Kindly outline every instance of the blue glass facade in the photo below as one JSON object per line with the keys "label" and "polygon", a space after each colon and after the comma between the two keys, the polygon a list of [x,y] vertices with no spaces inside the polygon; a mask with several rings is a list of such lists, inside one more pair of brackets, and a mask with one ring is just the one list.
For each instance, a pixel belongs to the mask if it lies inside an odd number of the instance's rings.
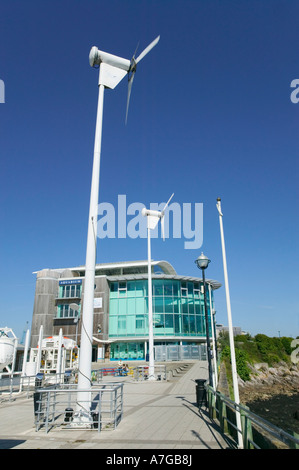
{"label": "blue glass facade", "polygon": [[[95,270],[93,324],[93,362],[98,357],[108,359],[146,359],[148,350],[148,264],[147,260],[140,261],[136,260],[97,264]],[[170,350],[172,346],[179,346],[204,345],[206,338],[202,278],[178,275],[173,266],[167,260],[157,261],[152,260],[153,320],[155,352],[164,347]],[[77,266],[72,268],[46,269],[37,272],[35,297],[31,333],[31,347],[37,347],[40,326],[44,325],[44,336],[58,335],[63,328],[63,334],[75,340],[80,347],[84,316],[85,266]],[[208,278],[207,283],[211,288],[211,294],[222,285],[217,281]],[[208,313],[210,317],[209,295],[207,295]]]}
{"label": "blue glass facade", "polygon": [[[191,340],[204,339],[206,335],[204,309],[204,302],[201,283],[171,279],[153,279],[153,315],[154,337],[157,343],[166,340],[173,341],[187,339]],[[145,342],[148,337],[148,280],[142,280],[110,282],[109,325],[109,338],[114,341],[111,345],[111,359],[145,359]],[[209,296],[207,296],[209,321],[210,323],[210,313]],[[117,342],[118,337],[122,342]],[[125,339],[131,340],[126,342]]]}

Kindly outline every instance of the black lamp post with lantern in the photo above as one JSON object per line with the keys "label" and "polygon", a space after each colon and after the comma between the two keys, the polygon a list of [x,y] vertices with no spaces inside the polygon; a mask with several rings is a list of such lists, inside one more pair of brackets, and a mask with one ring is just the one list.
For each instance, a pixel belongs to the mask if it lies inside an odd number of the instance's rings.
{"label": "black lamp post with lantern", "polygon": [[211,361],[211,350],[209,330],[208,315],[207,302],[206,293],[205,270],[208,266],[210,262],[210,261],[202,252],[201,254],[195,261],[196,264],[199,269],[201,269],[202,273],[203,284],[204,294],[204,300],[205,322],[206,329],[207,347],[208,367],[209,373],[209,386],[213,386],[212,364]]}

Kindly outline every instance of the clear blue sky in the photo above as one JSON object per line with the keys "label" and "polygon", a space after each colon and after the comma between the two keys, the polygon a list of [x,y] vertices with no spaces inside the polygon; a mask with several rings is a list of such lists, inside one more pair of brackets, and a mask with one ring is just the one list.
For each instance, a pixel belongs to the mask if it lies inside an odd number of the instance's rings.
{"label": "clear blue sky", "polygon": [[[35,287],[33,271],[85,264],[86,239],[96,111],[98,72],[89,66],[88,57],[91,46],[130,59],[139,41],[138,53],[160,33],[160,42],[138,66],[132,93],[128,124],[124,125],[127,85],[126,77],[114,91],[107,90],[105,94],[100,190],[100,201],[116,204],[118,195],[126,194],[128,202],[163,202],[174,192],[177,203],[202,203],[204,208],[203,246],[196,250],[185,250],[183,239],[152,240],[152,258],[170,261],[179,274],[200,276],[194,261],[202,250],[211,260],[206,276],[224,283],[220,235],[216,198],[221,196],[232,308],[233,323],[252,334],[297,336],[299,331],[298,295],[298,193],[299,105],[291,102],[291,81],[299,77],[299,56],[298,1],[125,0],[56,0],[32,1],[2,0],[0,7],[0,78],[5,84],[5,103],[0,103],[1,209],[1,295],[0,326],[12,327],[20,337],[27,321],[31,324]],[[146,239],[101,239],[98,244],[98,262],[147,259]],[[225,293],[223,286],[215,296],[218,323],[227,324]]]}

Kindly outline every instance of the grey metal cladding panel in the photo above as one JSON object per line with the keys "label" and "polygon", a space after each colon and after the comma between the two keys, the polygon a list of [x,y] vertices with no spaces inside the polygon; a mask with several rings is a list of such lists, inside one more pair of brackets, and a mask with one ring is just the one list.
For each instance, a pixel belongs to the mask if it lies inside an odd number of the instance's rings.
{"label": "grey metal cladding panel", "polygon": [[53,335],[53,316],[50,314],[36,314],[33,318],[31,332],[31,347],[36,347],[38,342],[40,327],[42,324],[43,326],[43,337],[45,337]]}
{"label": "grey metal cladding panel", "polygon": [[55,303],[55,299],[54,295],[48,295],[45,294],[41,295],[37,295],[35,299],[34,308],[34,314],[49,314],[54,315],[56,311]]}
{"label": "grey metal cladding panel", "polygon": [[[95,283],[94,298],[102,298],[102,308],[97,308],[94,313],[99,313],[103,312],[108,313],[109,305],[109,285],[106,277],[102,276],[100,277],[96,277],[95,279]],[[83,284],[82,290],[81,307],[81,314],[83,314],[84,289],[84,281]]]}
{"label": "grey metal cladding panel", "polygon": [[36,292],[35,290],[36,295],[39,294],[53,294],[56,296],[58,293],[58,280],[46,279],[41,278],[37,280],[36,285]]}

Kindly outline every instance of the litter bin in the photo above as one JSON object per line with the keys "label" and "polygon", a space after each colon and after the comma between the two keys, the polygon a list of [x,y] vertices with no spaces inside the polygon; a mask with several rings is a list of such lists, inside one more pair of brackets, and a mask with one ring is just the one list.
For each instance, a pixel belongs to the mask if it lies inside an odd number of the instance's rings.
{"label": "litter bin", "polygon": [[67,423],[71,422],[73,418],[73,408],[66,408],[65,411],[64,422]]}
{"label": "litter bin", "polygon": [[207,396],[205,386],[206,379],[197,379],[195,380],[196,384],[196,402],[198,407],[200,408],[202,405],[203,403],[206,407],[207,405]]}
{"label": "litter bin", "polygon": [[43,373],[38,373],[36,374],[35,383],[35,387],[40,387],[42,386],[42,382],[44,375]]}
{"label": "litter bin", "polygon": [[100,425],[99,420],[99,413],[95,411],[93,411],[91,412],[93,423],[93,427],[94,429],[98,429],[99,425]]}

